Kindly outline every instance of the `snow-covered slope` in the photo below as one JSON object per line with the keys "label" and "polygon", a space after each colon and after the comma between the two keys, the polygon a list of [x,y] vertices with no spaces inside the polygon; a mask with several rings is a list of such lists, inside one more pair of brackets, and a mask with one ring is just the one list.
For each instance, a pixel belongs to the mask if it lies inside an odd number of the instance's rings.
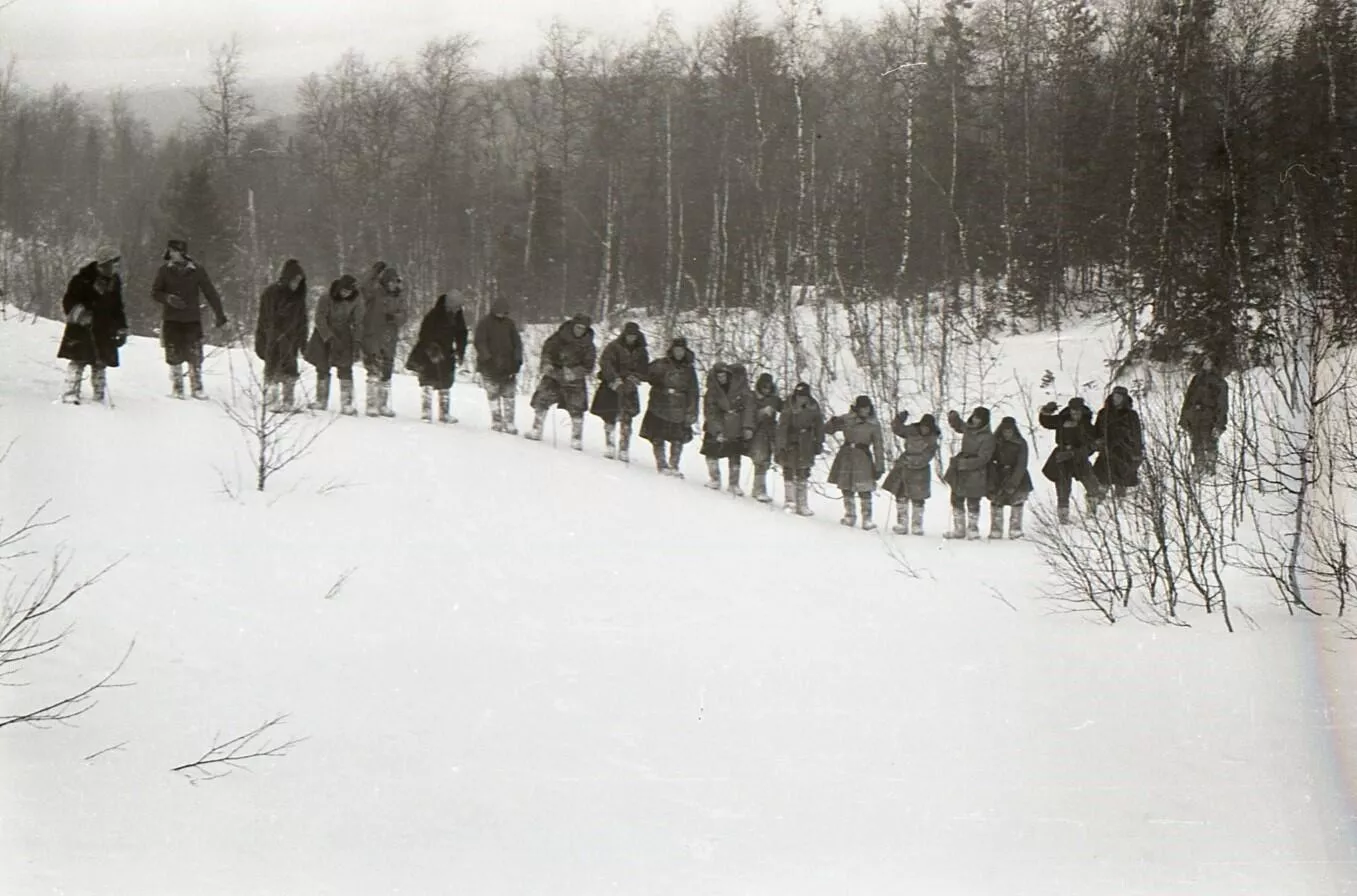
{"label": "snow-covered slope", "polygon": [[[642,459],[629,467],[602,459],[595,420],[581,456],[549,437],[542,445],[489,432],[479,389],[458,384],[453,428],[418,424],[415,384],[397,383],[398,420],[342,419],[265,494],[224,495],[221,482],[250,479],[238,431],[215,404],[171,401],[157,346],[133,339],[111,381],[116,408],[61,406],[56,324],[0,323],[0,441],[16,440],[0,471],[4,518],[12,522],[46,499],[65,522],[37,533],[5,573],[26,582],[63,542],[73,553],[71,579],[126,558],[62,616],[76,625],[65,648],[26,671],[30,687],[0,690],[0,715],[98,678],[136,641],[120,681],[75,727],[0,728],[0,891],[9,894],[467,893],[472,894],[1340,894],[1357,892],[1357,713],[1351,649],[1323,642],[1319,626],[1278,619],[1261,594],[1252,609],[1261,631],[1104,626],[1051,612],[1039,599],[1043,570],[1030,543],[950,543],[841,529],[833,497],[816,497],[811,521],[702,489],[696,453],[685,460],[686,482],[658,477]],[[306,738],[285,755],[197,785],[170,770],[282,713],[277,739]],[[1034,382],[1048,365],[1025,340],[1009,348]],[[230,395],[226,354],[209,364],[208,390]],[[940,489],[929,510],[938,533],[945,500]]]}

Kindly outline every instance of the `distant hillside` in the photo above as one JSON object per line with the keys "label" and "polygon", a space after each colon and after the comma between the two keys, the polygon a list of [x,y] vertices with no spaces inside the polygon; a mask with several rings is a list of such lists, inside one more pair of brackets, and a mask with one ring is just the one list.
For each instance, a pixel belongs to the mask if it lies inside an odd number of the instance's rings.
{"label": "distant hillside", "polygon": [[[197,114],[197,106],[189,86],[179,87],[160,87],[130,90],[126,93],[135,114],[147,121],[158,137],[173,133],[182,123],[193,121]],[[272,79],[247,82],[247,89],[254,95],[261,117],[293,116],[297,110],[296,94],[300,81],[296,79]],[[90,90],[83,93],[92,105],[98,106],[106,102],[111,90]]]}

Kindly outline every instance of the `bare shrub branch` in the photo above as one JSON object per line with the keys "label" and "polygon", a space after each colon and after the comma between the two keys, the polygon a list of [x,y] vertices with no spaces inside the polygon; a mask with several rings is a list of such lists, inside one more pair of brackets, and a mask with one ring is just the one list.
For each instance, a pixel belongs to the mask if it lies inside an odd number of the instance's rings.
{"label": "bare shrub branch", "polygon": [[308,738],[293,738],[279,743],[270,739],[288,718],[287,714],[280,714],[242,735],[223,741],[217,736],[209,749],[196,760],[173,767],[170,771],[183,774],[194,784],[227,776],[236,770],[248,770],[247,763],[263,759],[273,759],[285,757],[291,749]]}

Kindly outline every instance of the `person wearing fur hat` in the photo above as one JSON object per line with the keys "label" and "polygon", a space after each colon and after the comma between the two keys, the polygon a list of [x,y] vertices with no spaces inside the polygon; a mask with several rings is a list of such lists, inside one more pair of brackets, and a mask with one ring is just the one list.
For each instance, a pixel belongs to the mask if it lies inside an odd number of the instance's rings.
{"label": "person wearing fur hat", "polygon": [[661,474],[683,478],[679,466],[684,446],[692,439],[698,418],[699,386],[696,370],[696,360],[683,336],[672,339],[666,355],[652,361],[647,372],[647,380],[651,388],[646,413],[642,422],[640,437],[651,442],[657,470]]}
{"label": "person wearing fur hat", "polygon": [[603,420],[606,445],[605,457],[628,462],[633,419],[640,414],[639,384],[645,379],[650,362],[647,341],[637,322],[627,322],[619,336],[607,344],[599,358],[598,382],[589,412]]}
{"label": "person wearing fur hat", "polygon": [[819,403],[813,398],[809,384],[800,381],[784,405],[777,421],[775,458],[782,470],[784,482],[784,511],[806,517],[814,515],[808,506],[809,476],[818,456],[823,453],[825,420]]}
{"label": "person wearing fur hat", "polygon": [[744,494],[739,482],[745,445],[753,436],[754,410],[746,368],[741,364],[718,362],[709,370],[703,402],[704,409],[703,438],[700,452],[706,459],[709,478],[707,487],[718,491],[722,487],[720,460],[726,458],[728,467],[728,489],[732,495],[739,496]]}
{"label": "person wearing fur hat", "polygon": [[995,448],[989,469],[988,499],[990,503],[991,539],[1003,539],[1005,532],[1005,508],[1008,508],[1008,538],[1019,539],[1023,537],[1024,504],[1034,488],[1029,469],[1029,450],[1027,442],[1019,430],[1016,419],[1010,416],[1003,418],[995,432]]}
{"label": "person wearing fur hat", "polygon": [[851,527],[857,524],[858,516],[854,498],[860,506],[862,527],[866,531],[877,528],[873,518],[872,495],[884,470],[884,443],[882,431],[869,396],[859,395],[854,401],[848,414],[832,416],[825,424],[825,433],[840,432],[844,433],[844,442],[836,455],[829,472],[829,481],[841,489],[844,513],[840,524]]}
{"label": "person wearing fur hat", "polygon": [[582,437],[584,416],[590,403],[586,382],[596,363],[597,351],[591,317],[584,313],[578,313],[564,323],[544,342],[541,355],[541,379],[530,401],[535,413],[533,425],[525,437],[538,441],[542,439],[545,420],[550,408],[557,405],[568,412],[571,422],[571,449],[583,451]]}
{"label": "person wearing fur hat", "polygon": [[944,538],[978,540],[980,536],[979,529],[980,503],[988,494],[989,469],[996,447],[995,438],[990,428],[991,418],[990,409],[978,405],[964,421],[956,410],[948,412],[948,422],[952,430],[962,435],[961,448],[951,459],[943,477],[951,492],[950,502],[953,515],[953,528],[944,534]]}
{"label": "person wearing fur hat", "polygon": [[1042,474],[1056,485],[1058,522],[1068,523],[1070,518],[1070,504],[1073,482],[1080,482],[1084,487],[1088,513],[1096,513],[1102,494],[1101,485],[1093,474],[1090,457],[1099,448],[1097,435],[1091,415],[1085,401],[1079,397],[1073,397],[1064,409],[1059,409],[1057,402],[1049,402],[1042,408],[1038,419],[1042,427],[1055,432],[1055,446],[1042,469]]}
{"label": "person wearing fur hat", "polygon": [[904,442],[902,453],[895,461],[882,484],[882,489],[896,497],[897,506],[897,523],[893,528],[894,533],[922,535],[925,503],[931,496],[931,464],[938,451],[940,434],[935,417],[925,413],[917,423],[908,424],[909,411],[902,411],[892,420],[891,431]]}
{"label": "person wearing fur hat", "polygon": [[299,376],[298,357],[304,348],[308,329],[306,274],[297,259],[289,258],[284,264],[276,281],[268,286],[261,294],[254,346],[257,357],[264,362],[264,381],[267,409],[284,412],[295,412],[295,390]]}
{"label": "person wearing fur hat", "polygon": [[328,406],[331,387],[331,368],[336,371],[340,385],[341,415],[356,416],[357,410],[354,404],[353,366],[359,358],[361,336],[362,306],[359,296],[359,283],[353,275],[346,274],[331,282],[328,292],[320,297],[316,306],[314,328],[303,355],[304,359],[316,369],[316,395],[309,407],[313,410],[325,410]]}
{"label": "person wearing fur hat", "polygon": [[1141,421],[1128,390],[1123,386],[1117,386],[1112,390],[1095,420],[1094,427],[1100,449],[1092,471],[1105,489],[1110,487],[1114,498],[1122,498],[1128,489],[1139,485],[1138,473],[1143,461],[1145,448]]}
{"label": "person wearing fur hat", "polygon": [[1214,358],[1207,356],[1202,359],[1199,370],[1189,383],[1180,414],[1179,427],[1189,435],[1194,463],[1201,474],[1208,475],[1214,472],[1219,456],[1219,441],[1228,423],[1229,407],[1229,384],[1217,371]]}
{"label": "person wearing fur hat", "polygon": [[406,369],[417,374],[421,390],[421,419],[426,422],[433,422],[434,393],[437,392],[438,422],[452,424],[458,421],[451,413],[451,391],[457,367],[463,360],[468,340],[468,330],[461,303],[451,304],[447,293],[439,296],[434,306],[423,318],[416,343],[407,358]]}
{"label": "person wearing fur hat", "polygon": [[765,372],[758,377],[753,392],[754,425],[752,435],[745,443],[744,452],[750,459],[754,469],[752,496],[761,503],[771,503],[773,499],[767,489],[767,476],[775,451],[778,416],[782,409],[783,403],[772,375]]}
{"label": "person wearing fur hat", "polygon": [[58,350],[58,357],[69,361],[63,402],[78,405],[85,368],[90,368],[90,381],[93,399],[102,403],[106,397],[106,368],[119,366],[119,348],[127,342],[128,326],[122,296],[122,282],[118,270],[120,255],[116,249],[102,246],[87,264],[80,268],[68,283],[62,302],[67,321]]}
{"label": "person wearing fur hat", "polygon": [[188,255],[187,241],[173,239],[168,241],[162,264],[153,281],[150,298],[163,307],[161,338],[166,364],[170,367],[173,398],[184,398],[184,368],[187,364],[192,398],[203,400],[207,398],[203,385],[202,374],[204,336],[201,317],[201,303],[204,298],[215,314],[215,324],[218,330],[229,323],[220,297],[207,271]]}
{"label": "person wearing fur hat", "polygon": [[409,315],[402,278],[396,268],[383,261],[377,261],[359,286],[363,301],[362,340],[363,362],[366,373],[366,414],[370,417],[395,417],[391,402],[391,387],[397,343]]}
{"label": "person wearing fur hat", "polygon": [[517,434],[516,417],[517,377],[523,365],[523,344],[517,323],[512,319],[508,300],[501,296],[492,303],[489,313],[479,320],[475,329],[473,342],[476,353],[476,366],[491,409],[492,431]]}

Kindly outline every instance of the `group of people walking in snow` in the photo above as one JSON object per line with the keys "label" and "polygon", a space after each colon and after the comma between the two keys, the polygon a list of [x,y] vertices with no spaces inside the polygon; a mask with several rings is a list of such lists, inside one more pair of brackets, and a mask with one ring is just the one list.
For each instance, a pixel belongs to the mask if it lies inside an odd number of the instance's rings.
{"label": "group of people walking in snow", "polygon": [[[842,434],[827,479],[842,492],[844,525],[875,529],[873,496],[880,489],[897,499],[896,533],[921,535],[942,433],[932,413],[911,422],[905,410],[889,424],[903,449],[887,470],[882,427],[870,398],[858,395],[846,414],[826,416],[807,383],[799,382],[784,400],[771,373],[761,373],[751,386],[744,364],[716,362],[700,388],[696,359],[682,335],[671,340],[662,356],[652,359],[641,326],[631,321],[598,353],[591,317],[580,313],[561,324],[542,346],[540,377],[529,402],[535,417],[526,438],[541,441],[548,412],[559,406],[571,419],[571,447],[581,451],[585,415],[591,413],[603,422],[607,457],[629,462],[634,418],[641,416],[640,438],[651,443],[657,471],[677,477],[683,451],[700,429],[710,488],[740,495],[743,459],[753,465],[752,496],[769,504],[768,474],[776,464],[784,479],[784,510],[807,517],[810,474],[830,435]],[[297,259],[288,259],[261,297],[253,347],[262,364],[267,400],[272,410],[295,411],[300,358],[317,371],[313,411],[329,408],[332,374],[340,381],[339,413],[355,416],[353,366],[361,360],[366,371],[366,414],[392,417],[391,386],[399,337],[409,318],[402,277],[393,266],[377,261],[361,280],[347,273],[332,282],[308,321],[306,273]],[[419,377],[423,420],[451,423],[451,387],[471,341],[495,431],[515,434],[517,383],[524,364],[523,340],[505,299],[497,299],[471,334],[459,303],[445,293],[425,315],[404,367]],[[1044,405],[1037,420],[1056,440],[1041,472],[1056,486],[1058,519],[1068,522],[1074,483],[1081,484],[1091,513],[1109,492],[1116,498],[1137,485],[1145,451],[1143,428],[1128,390],[1118,385],[1095,416],[1082,398]],[[976,406],[967,418],[949,411],[947,425],[962,438],[941,479],[951,492],[952,524],[944,537],[978,539],[981,501],[990,502],[990,538],[1022,538],[1024,505],[1033,490],[1028,444],[1012,416],[992,430],[990,409]],[[87,367],[95,401],[104,400],[107,367],[116,367],[128,333],[116,250],[104,248],[71,279],[62,303],[68,322],[57,354],[69,363],[64,401],[78,404]],[[208,273],[189,256],[184,241],[170,240],[150,298],[164,308],[161,339],[174,397],[184,398],[185,367],[192,398],[206,398],[202,381],[203,347],[202,302],[208,303],[219,329],[229,323]],[[1199,469],[1212,470],[1228,416],[1228,386],[1208,359],[1188,387],[1178,424],[1188,433]],[[643,417],[640,385],[650,386]],[[596,370],[597,382],[590,401],[588,382]]]}

